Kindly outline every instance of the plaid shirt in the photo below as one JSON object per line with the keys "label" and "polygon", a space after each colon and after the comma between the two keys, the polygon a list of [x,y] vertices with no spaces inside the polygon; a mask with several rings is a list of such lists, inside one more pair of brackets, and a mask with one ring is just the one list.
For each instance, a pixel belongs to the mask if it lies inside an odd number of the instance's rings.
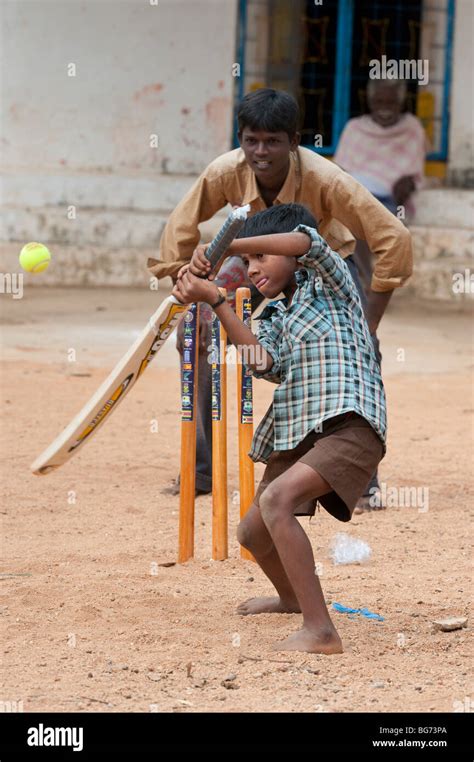
{"label": "plaid shirt", "polygon": [[260,316],[258,340],[273,359],[273,365],[268,373],[253,372],[256,378],[264,378],[278,384],[272,404],[256,430],[249,455],[253,460],[266,462],[273,451],[294,449],[312,430],[321,431],[323,421],[352,410],[367,420],[381,439],[385,450],[386,428],[386,402],[380,367],[377,361],[359,296],[347,265],[328,245],[315,229],[300,225],[295,229],[309,235],[312,240],[310,251],[296,260],[304,266],[295,273],[297,287],[289,307],[286,299],[270,302]]}

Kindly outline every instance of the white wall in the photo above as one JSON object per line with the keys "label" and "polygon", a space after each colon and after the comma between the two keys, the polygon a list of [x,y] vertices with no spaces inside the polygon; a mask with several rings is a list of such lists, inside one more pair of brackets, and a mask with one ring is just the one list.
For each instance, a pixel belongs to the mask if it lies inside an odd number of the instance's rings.
{"label": "white wall", "polygon": [[[197,173],[212,158],[229,148],[231,134],[232,64],[235,54],[235,0],[158,0],[158,5],[150,5],[150,0],[17,0],[3,3],[2,66],[6,72],[2,89],[3,167],[13,170],[63,169],[73,172],[164,172]],[[159,135],[160,147],[156,150],[149,147],[150,133]],[[77,76],[66,75],[69,62],[77,65]]]}
{"label": "white wall", "polygon": [[[146,257],[156,255],[161,232],[170,212],[208,162],[232,147],[235,46],[238,0],[9,0],[2,1],[0,64],[3,77],[1,84],[1,198],[4,212],[0,232],[0,271],[18,271],[18,252],[25,242],[38,239],[48,245],[53,253],[53,264],[41,277],[41,285],[105,284],[147,283]],[[77,219],[68,219],[68,207],[76,207]],[[76,64],[76,77],[68,76],[68,64]],[[158,148],[149,147],[152,134],[158,135]],[[32,284],[40,281],[28,275]]]}

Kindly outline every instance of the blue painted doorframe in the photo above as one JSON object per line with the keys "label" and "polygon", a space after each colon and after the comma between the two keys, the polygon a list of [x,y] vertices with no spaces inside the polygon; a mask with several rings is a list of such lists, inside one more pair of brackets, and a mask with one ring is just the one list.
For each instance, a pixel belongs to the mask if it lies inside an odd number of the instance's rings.
{"label": "blue painted doorframe", "polygon": [[318,150],[319,153],[332,155],[335,151],[340,135],[349,118],[350,108],[350,90],[351,68],[353,12],[353,0],[339,0],[338,11],[336,53],[335,94],[334,101],[335,107],[333,115],[333,128],[332,133],[334,137],[333,145]]}

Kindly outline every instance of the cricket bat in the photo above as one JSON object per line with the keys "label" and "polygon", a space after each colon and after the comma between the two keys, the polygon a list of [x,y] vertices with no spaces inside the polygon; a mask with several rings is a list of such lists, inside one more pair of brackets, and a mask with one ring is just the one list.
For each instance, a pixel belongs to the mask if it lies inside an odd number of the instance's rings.
{"label": "cricket bat", "polygon": [[[45,475],[56,469],[71,458],[97,431],[116,409],[118,405],[126,396],[183,317],[189,306],[181,303],[171,295],[162,303],[151,317],[141,334],[117,364],[92,397],[63,431],[30,466],[34,474]],[[206,253],[213,271],[219,266],[229,246],[240,230],[245,222],[250,205],[232,210],[221,229],[207,248]]]}

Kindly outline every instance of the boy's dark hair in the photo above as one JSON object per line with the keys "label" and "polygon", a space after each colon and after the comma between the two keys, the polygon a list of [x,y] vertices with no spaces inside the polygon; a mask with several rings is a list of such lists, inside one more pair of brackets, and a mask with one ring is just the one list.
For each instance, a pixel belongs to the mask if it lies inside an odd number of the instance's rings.
{"label": "boy's dark hair", "polygon": [[286,132],[291,140],[297,131],[299,118],[299,109],[296,100],[287,92],[270,88],[261,88],[246,95],[239,104],[237,115],[239,134],[246,127],[256,131],[260,130],[268,132]]}
{"label": "boy's dark hair", "polygon": [[279,233],[292,232],[299,224],[303,224],[315,229],[317,229],[317,222],[309,210],[303,205],[295,203],[287,204],[276,204],[263,211],[259,212],[247,219],[243,227],[239,233],[237,238],[242,238]]}

